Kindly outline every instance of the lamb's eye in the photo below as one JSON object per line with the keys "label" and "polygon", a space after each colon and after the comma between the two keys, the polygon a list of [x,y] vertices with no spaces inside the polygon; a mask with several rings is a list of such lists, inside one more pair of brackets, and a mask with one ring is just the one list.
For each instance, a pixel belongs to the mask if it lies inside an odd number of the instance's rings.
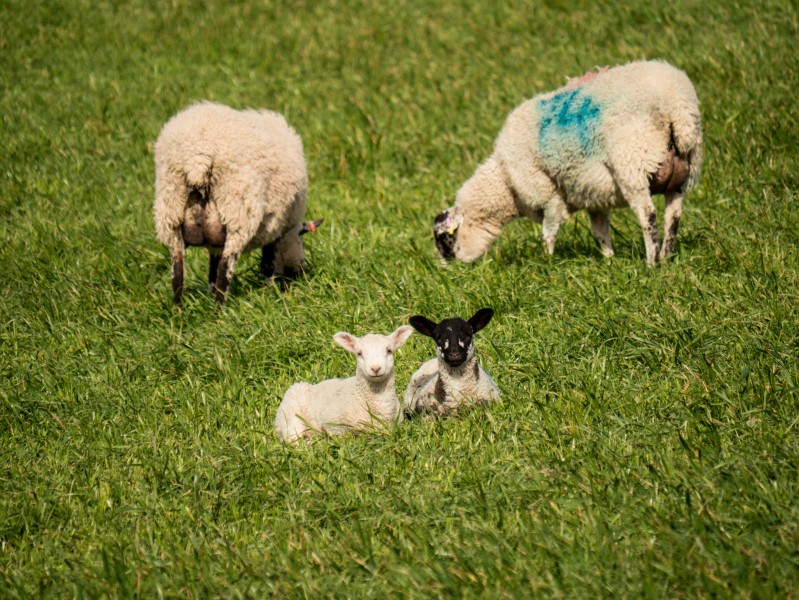
{"label": "lamb's eye", "polygon": [[445,350],[449,348],[449,340],[445,340],[443,346],[443,347]]}
{"label": "lamb's eye", "polygon": [[391,348],[387,348],[387,354],[390,355],[391,355],[393,351],[392,350]]}
{"label": "lamb's eye", "polygon": [[362,351],[358,351],[357,354],[358,357],[362,357],[363,356],[363,352]]}

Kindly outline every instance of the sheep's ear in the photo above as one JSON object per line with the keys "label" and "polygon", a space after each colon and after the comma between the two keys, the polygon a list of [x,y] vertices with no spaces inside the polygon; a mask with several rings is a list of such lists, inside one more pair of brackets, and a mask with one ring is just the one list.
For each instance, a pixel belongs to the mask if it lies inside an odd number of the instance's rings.
{"label": "sheep's ear", "polygon": [[311,221],[305,222],[301,225],[298,235],[303,235],[309,232],[313,233],[319,228],[324,221],[324,217],[315,221]]}
{"label": "sheep's ear", "polygon": [[474,333],[476,333],[485,327],[492,319],[494,312],[492,308],[482,308],[475,313],[468,321],[469,324],[472,328]]}
{"label": "sheep's ear", "polygon": [[348,351],[354,353],[356,352],[356,345],[358,338],[349,333],[345,332],[338,332],[333,336],[333,340],[342,347]]}
{"label": "sheep's ear", "polygon": [[410,325],[420,333],[429,337],[433,337],[433,333],[437,324],[433,322],[425,317],[420,315],[410,317],[409,321]]}
{"label": "sheep's ear", "polygon": [[413,332],[413,328],[408,325],[403,325],[393,332],[390,336],[391,341],[393,349],[396,349],[405,343],[409,337]]}

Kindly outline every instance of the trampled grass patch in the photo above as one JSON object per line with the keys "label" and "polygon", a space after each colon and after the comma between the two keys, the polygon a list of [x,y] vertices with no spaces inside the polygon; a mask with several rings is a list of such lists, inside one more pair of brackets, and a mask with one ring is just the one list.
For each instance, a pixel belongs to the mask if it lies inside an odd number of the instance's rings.
{"label": "trampled grass patch", "polygon": [[[8,0],[0,5],[0,157],[0,254],[3,266],[0,340],[0,597],[122,596],[576,597],[795,597],[799,575],[799,293],[798,140],[799,13],[792,2],[564,3],[486,2],[432,5],[424,2],[112,2]],[[487,155],[507,113],[521,101],[595,67],[643,58],[664,58],[689,73],[700,97],[706,146],[702,183],[688,199],[673,261],[647,269],[640,231],[630,211],[613,213],[614,259],[601,259],[584,213],[562,227],[554,257],[541,250],[540,226],[524,220],[509,225],[487,257],[475,264],[437,265],[431,219]],[[215,310],[206,291],[204,250],[189,250],[184,312],[171,305],[168,256],[154,238],[152,145],[162,125],[177,110],[199,99],[281,111],[303,137],[310,174],[308,216],[326,219],[321,231],[305,238],[310,270],[288,289],[258,281],[258,255],[241,260],[225,310]],[[351,375],[355,361],[330,340],[336,331],[389,333],[413,314],[467,316],[483,305],[496,309],[495,319],[476,338],[481,360],[503,390],[503,403],[445,420],[414,420],[389,433],[353,435],[296,448],[277,443],[272,420],[283,393],[293,382]],[[397,387],[401,394],[413,371],[434,353],[431,340],[415,335],[397,354]]]}

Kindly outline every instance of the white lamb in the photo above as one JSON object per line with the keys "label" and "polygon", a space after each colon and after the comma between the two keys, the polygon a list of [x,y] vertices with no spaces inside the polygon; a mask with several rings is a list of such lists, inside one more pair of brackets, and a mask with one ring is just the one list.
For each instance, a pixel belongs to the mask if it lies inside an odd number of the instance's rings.
{"label": "white lamb", "polygon": [[490,322],[494,311],[488,307],[479,310],[467,321],[457,317],[442,320],[438,324],[420,315],[411,317],[410,323],[420,333],[434,339],[439,357],[427,361],[413,375],[405,393],[404,410],[410,415],[423,412],[441,416],[450,415],[465,407],[484,402],[488,403],[500,401],[500,393],[496,384],[487,372],[479,365],[473,341],[474,335]]}
{"label": "white lamb", "polygon": [[[435,241],[442,259],[474,260],[485,254],[506,223],[522,215],[542,224],[543,242],[548,253],[553,254],[559,226],[571,213],[581,209],[588,210],[593,234],[604,256],[614,255],[610,240],[609,209],[626,206],[632,208],[643,231],[648,264],[652,264],[673,253],[684,196],[698,181],[702,159],[702,138],[698,98],[686,74],[663,61],[642,61],[586,74],[555,91],[536,96],[513,110],[496,140],[494,153],[458,191],[455,206],[437,215],[434,226]],[[664,241],[659,248],[657,220],[652,194],[665,194]]]}
{"label": "white lamb", "polygon": [[345,332],[336,333],[333,337],[335,342],[356,355],[356,375],[346,379],[330,379],[313,385],[303,382],[292,385],[286,392],[277,412],[275,426],[278,438],[288,442],[293,442],[316,433],[339,435],[351,430],[390,426],[401,421],[403,417],[395,390],[394,351],[406,341],[413,331],[412,327],[406,325],[399,328],[388,336],[369,334],[359,338]]}
{"label": "white lamb", "polygon": [[238,259],[243,252],[262,247],[261,273],[266,279],[274,274],[292,276],[304,265],[304,248],[299,236],[307,230],[313,231],[320,222],[302,223],[306,205],[307,175],[301,139],[281,115],[265,110],[237,110],[211,102],[200,102],[180,112],[165,124],[155,144],[155,189],[154,218],[157,237],[169,250],[171,256],[173,297],[177,305],[181,304],[184,282],[184,254],[186,246],[208,246],[210,259],[209,285],[216,290],[216,302],[223,302]]}

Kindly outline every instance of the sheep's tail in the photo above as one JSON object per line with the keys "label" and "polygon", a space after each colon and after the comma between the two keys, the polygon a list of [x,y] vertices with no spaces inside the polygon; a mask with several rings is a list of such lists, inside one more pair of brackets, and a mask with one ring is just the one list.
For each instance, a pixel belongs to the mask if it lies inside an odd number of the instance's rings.
{"label": "sheep's tail", "polygon": [[702,164],[703,147],[700,116],[696,105],[686,110],[682,110],[672,117],[670,123],[672,142],[679,156],[687,160],[689,167],[686,189],[691,189],[698,183]]}
{"label": "sheep's tail", "polygon": [[199,191],[205,196],[210,187],[213,164],[213,158],[209,154],[201,153],[196,153],[184,164],[184,175],[188,186]]}

